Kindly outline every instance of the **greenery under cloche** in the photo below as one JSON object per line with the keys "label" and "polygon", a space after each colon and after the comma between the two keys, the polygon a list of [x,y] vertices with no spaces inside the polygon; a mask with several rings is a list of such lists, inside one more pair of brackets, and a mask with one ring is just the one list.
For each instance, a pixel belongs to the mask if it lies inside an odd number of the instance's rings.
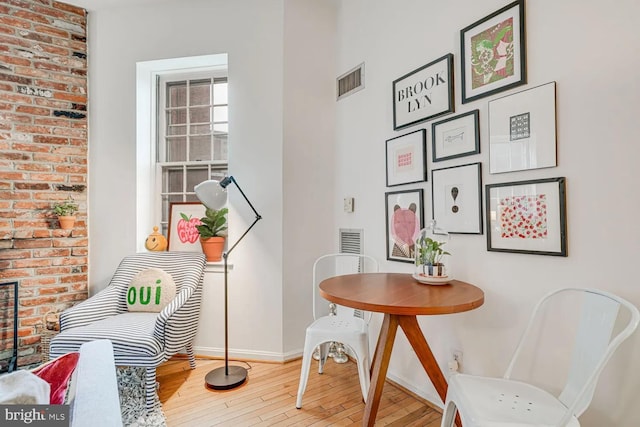
{"label": "greenery under cloche", "polygon": [[224,208],[217,210],[207,208],[204,217],[200,218],[201,224],[196,226],[197,229],[202,239],[214,237],[224,237],[227,233],[227,226],[226,224],[227,220],[226,216],[228,212],[228,208]]}

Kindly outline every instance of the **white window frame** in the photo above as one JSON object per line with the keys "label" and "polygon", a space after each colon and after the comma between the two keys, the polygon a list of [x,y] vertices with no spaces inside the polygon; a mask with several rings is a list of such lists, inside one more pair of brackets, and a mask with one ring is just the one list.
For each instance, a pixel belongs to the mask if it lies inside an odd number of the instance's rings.
{"label": "white window frame", "polygon": [[136,72],[136,119],[137,123],[136,136],[136,162],[137,166],[136,179],[136,251],[145,251],[144,242],[146,238],[152,231],[154,226],[160,226],[161,208],[160,200],[157,196],[161,187],[161,183],[156,182],[156,168],[157,114],[158,95],[157,90],[157,79],[162,74],[201,70],[218,71],[227,70],[228,58],[226,54],[219,54],[151,61],[138,62]]}

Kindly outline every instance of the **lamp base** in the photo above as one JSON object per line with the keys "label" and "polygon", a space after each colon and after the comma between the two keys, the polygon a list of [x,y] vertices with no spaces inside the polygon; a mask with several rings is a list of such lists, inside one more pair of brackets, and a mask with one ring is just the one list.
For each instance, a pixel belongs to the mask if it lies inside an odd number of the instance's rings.
{"label": "lamp base", "polygon": [[205,376],[206,387],[216,390],[225,390],[232,389],[241,385],[246,381],[247,375],[247,371],[245,368],[238,366],[228,366],[228,375],[226,375],[225,367],[217,368],[211,371]]}

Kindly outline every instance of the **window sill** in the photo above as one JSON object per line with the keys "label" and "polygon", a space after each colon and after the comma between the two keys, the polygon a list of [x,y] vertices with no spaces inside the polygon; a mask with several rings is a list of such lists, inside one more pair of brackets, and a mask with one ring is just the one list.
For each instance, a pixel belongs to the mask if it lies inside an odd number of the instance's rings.
{"label": "window sill", "polygon": [[[205,269],[205,273],[224,273],[224,262],[220,261],[218,262],[207,262]],[[228,271],[233,270],[233,265],[232,263],[228,263]]]}

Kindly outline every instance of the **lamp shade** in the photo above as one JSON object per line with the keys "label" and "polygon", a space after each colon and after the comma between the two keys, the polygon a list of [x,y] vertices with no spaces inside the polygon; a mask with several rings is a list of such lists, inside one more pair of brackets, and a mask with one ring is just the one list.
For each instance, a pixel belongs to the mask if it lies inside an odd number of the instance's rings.
{"label": "lamp shade", "polygon": [[221,209],[227,202],[227,190],[221,186],[219,181],[213,180],[207,180],[198,184],[193,188],[197,197],[207,208],[217,210]]}

